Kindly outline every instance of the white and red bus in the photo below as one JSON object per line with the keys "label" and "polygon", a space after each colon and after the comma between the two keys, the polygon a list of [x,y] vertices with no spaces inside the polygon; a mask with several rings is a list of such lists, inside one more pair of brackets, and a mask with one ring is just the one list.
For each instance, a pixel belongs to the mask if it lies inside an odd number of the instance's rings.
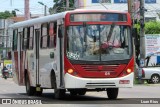
{"label": "white and red bus", "polygon": [[69,91],[71,95],[84,95],[88,91],[106,91],[109,99],[116,99],[120,88],[128,88],[133,86],[134,72],[134,62],[131,29],[131,19],[129,13],[123,12],[112,11],[104,10],[74,10],[55,14],[47,16],[29,20],[16,23],[10,26],[12,33],[13,41],[12,56],[14,79],[19,85],[25,85],[27,94],[30,95],[38,94],[42,94],[43,89],[54,89],[55,98],[62,98],[65,94],[66,91]]}

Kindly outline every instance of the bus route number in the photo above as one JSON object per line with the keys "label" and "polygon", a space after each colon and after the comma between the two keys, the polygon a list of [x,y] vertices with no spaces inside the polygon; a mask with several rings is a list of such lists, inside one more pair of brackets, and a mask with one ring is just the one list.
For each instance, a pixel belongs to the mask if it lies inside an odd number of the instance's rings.
{"label": "bus route number", "polygon": [[79,55],[76,51],[76,53],[68,52],[67,55],[70,59],[71,58],[78,60],[80,56]]}
{"label": "bus route number", "polygon": [[110,72],[105,72],[106,77],[107,76],[110,75]]}

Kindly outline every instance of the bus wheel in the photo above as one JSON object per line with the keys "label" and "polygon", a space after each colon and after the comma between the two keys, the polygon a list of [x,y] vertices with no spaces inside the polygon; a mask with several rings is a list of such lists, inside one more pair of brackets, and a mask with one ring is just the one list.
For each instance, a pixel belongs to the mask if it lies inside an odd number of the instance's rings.
{"label": "bus wheel", "polygon": [[74,96],[78,94],[78,91],[75,89],[71,89],[69,90],[71,95]]}
{"label": "bus wheel", "polygon": [[53,89],[57,87],[56,84],[56,79],[54,71],[52,71],[51,74],[51,86]]}
{"label": "bus wheel", "polygon": [[41,96],[43,92],[43,89],[41,87],[40,91],[36,91],[35,93],[37,96]]}
{"label": "bus wheel", "polygon": [[35,94],[35,87],[30,86],[30,83],[28,74],[26,74],[25,82],[26,90],[27,95],[31,96]]}
{"label": "bus wheel", "polygon": [[65,89],[54,89],[55,99],[61,99],[65,97]]}
{"label": "bus wheel", "polygon": [[109,99],[116,99],[118,95],[119,89],[120,88],[107,88],[107,94]]}
{"label": "bus wheel", "polygon": [[64,89],[57,89],[56,77],[54,72],[52,70],[51,75],[51,85],[54,90],[54,95],[55,99],[61,99],[65,97],[65,94],[66,90]]}
{"label": "bus wheel", "polygon": [[80,95],[85,95],[86,93],[86,89],[80,89],[78,93]]}

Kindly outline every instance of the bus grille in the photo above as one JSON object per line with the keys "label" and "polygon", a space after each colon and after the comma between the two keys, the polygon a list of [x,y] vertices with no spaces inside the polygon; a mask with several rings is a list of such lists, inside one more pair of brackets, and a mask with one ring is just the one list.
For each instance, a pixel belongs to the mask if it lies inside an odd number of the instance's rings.
{"label": "bus grille", "polygon": [[[91,72],[95,72],[100,71],[102,72],[105,71],[103,72],[107,71],[114,72],[117,68],[118,70],[119,65],[81,65],[82,68],[86,71]],[[101,69],[98,68],[101,66]]]}
{"label": "bus grille", "polygon": [[87,83],[86,87],[115,87],[116,86],[115,83]]}

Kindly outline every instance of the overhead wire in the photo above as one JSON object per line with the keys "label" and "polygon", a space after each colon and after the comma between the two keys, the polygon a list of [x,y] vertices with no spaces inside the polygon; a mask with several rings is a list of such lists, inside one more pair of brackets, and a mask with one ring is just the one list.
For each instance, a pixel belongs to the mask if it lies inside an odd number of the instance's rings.
{"label": "overhead wire", "polygon": [[1,5],[9,1],[10,0],[3,0],[2,2],[1,0]]}
{"label": "overhead wire", "polygon": [[[39,13],[43,11],[44,11],[43,6],[41,7],[42,6],[38,6],[38,2],[37,5],[32,6],[30,5],[30,11],[35,11],[33,12]],[[45,5],[49,8],[50,7],[52,7],[52,2],[54,4],[53,0],[46,0],[48,1],[42,0],[44,1]],[[9,0],[0,0],[1,1],[1,5],[0,8],[4,8],[2,4],[6,3],[8,4],[9,3]],[[20,11],[24,11],[24,7],[22,8],[18,8],[23,5],[21,4],[16,3],[16,7],[19,7],[16,9],[22,10]],[[15,5],[14,7],[8,6],[10,7],[5,7],[6,10],[14,10],[15,9]],[[33,0],[30,0],[30,4],[31,3]],[[39,0],[41,1],[43,1],[41,0]],[[13,4],[14,4],[14,3],[13,2]],[[51,5],[50,6],[50,4],[51,4]],[[6,6],[6,5],[5,4],[5,6]],[[8,3],[7,3],[7,2],[8,2]]]}
{"label": "overhead wire", "polygon": [[[156,11],[160,11],[160,8],[158,8],[155,6],[150,5],[146,4],[145,7],[146,5],[149,9],[147,10],[150,10],[146,13],[149,13],[153,15],[154,16],[160,16],[157,14],[160,14]],[[152,9],[150,9],[151,6]],[[158,3],[157,2],[157,4],[158,4]]]}
{"label": "overhead wire", "polygon": [[[31,7],[30,8],[31,11],[39,12],[44,11],[43,6],[42,8],[39,6],[37,5],[39,4],[35,5]],[[125,3],[122,4],[118,4],[120,5],[116,6],[116,8],[114,8],[115,10],[126,6],[128,5]],[[149,6],[154,8],[153,11],[155,10],[156,12],[156,10],[160,10],[160,8],[157,8],[151,5],[152,4],[147,4],[145,3],[147,7]],[[44,4],[45,2],[48,7],[48,2],[49,4],[53,3],[54,4],[53,0],[47,0],[47,2],[44,1],[46,0],[43,0]],[[1,4],[6,2],[10,0],[1,0],[0,1],[2,1]],[[92,5],[87,5],[89,6],[85,6],[88,7],[92,7]],[[105,5],[107,4],[103,3],[107,8],[109,7]],[[94,6],[98,6],[101,4],[96,4],[98,5],[94,5]],[[8,9],[12,9],[12,7],[8,7]],[[24,10],[24,8],[17,8],[20,9]],[[75,3],[79,1],[77,0],[76,0]],[[21,6],[19,5],[15,4],[18,6]],[[160,3],[155,3],[158,4]],[[33,0],[29,0],[31,1]],[[41,9],[42,9],[42,10],[41,11]]]}
{"label": "overhead wire", "polygon": [[[37,13],[42,12],[44,12],[44,6],[39,6],[38,2],[37,4],[34,4],[31,9],[30,7],[31,12],[32,11],[33,13],[33,11]],[[50,7],[47,5],[53,3],[54,4],[53,0],[52,0],[45,2],[44,1],[44,0],[41,1],[47,6],[47,13],[50,13],[48,12]]]}

